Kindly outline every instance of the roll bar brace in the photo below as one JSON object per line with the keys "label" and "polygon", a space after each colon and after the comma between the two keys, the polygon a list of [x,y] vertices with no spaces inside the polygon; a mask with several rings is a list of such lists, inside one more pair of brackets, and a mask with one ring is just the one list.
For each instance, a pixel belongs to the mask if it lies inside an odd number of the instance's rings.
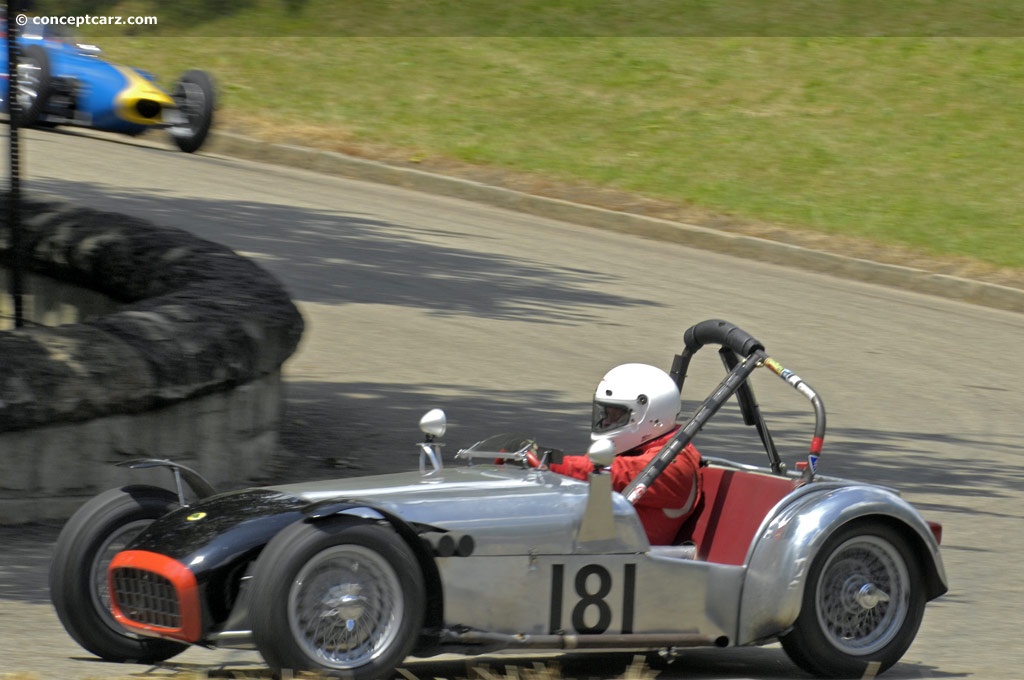
{"label": "roll bar brace", "polygon": [[804,482],[813,481],[823,444],[826,422],[824,405],[817,393],[797,375],[768,356],[762,343],[734,324],[720,320],[706,320],[687,329],[684,334],[684,349],[674,360],[670,374],[681,391],[689,364],[694,354],[706,344],[716,344],[721,346],[719,353],[727,372],[726,376],[670,441],[666,443],[648,465],[621,492],[634,505],[662,472],[693,439],[729,398],[735,394],[745,423],[756,428],[768,455],[772,471],[779,475],[785,474],[785,469],[747,378],[758,368],[766,367],[785,381],[811,402],[815,415],[815,427],[804,475]]}

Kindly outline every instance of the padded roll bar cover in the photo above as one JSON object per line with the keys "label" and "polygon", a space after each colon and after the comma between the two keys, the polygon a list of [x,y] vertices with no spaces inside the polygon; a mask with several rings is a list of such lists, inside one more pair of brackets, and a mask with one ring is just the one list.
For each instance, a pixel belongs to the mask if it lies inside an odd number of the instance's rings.
{"label": "padded roll bar cover", "polygon": [[708,343],[717,344],[732,350],[740,356],[745,357],[758,350],[764,351],[764,345],[737,326],[727,321],[712,319],[698,323],[686,330],[684,334],[684,340],[686,347],[692,354]]}

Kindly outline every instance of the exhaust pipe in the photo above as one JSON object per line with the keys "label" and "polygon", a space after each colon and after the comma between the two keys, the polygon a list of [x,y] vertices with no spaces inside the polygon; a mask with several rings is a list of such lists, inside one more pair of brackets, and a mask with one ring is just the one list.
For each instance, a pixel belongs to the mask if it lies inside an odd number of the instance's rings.
{"label": "exhaust pipe", "polygon": [[445,630],[442,635],[442,643],[458,643],[470,645],[491,645],[497,648],[577,650],[618,648],[623,649],[649,649],[699,647],[725,647],[729,645],[729,639],[725,636],[713,637],[705,635],[680,633],[681,634],[662,633],[640,634],[598,635],[554,634],[548,635],[507,634],[471,630]]}

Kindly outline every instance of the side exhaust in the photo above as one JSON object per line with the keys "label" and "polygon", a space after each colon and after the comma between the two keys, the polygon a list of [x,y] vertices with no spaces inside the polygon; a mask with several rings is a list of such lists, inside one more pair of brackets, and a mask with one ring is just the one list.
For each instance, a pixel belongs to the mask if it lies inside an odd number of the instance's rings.
{"label": "side exhaust", "polygon": [[680,633],[676,634],[663,633],[641,634],[601,635],[556,634],[544,635],[506,634],[472,630],[455,630],[448,629],[442,633],[442,643],[490,646],[495,648],[580,650],[595,649],[649,649],[699,647],[728,647],[729,640],[726,636],[713,637],[705,635]]}

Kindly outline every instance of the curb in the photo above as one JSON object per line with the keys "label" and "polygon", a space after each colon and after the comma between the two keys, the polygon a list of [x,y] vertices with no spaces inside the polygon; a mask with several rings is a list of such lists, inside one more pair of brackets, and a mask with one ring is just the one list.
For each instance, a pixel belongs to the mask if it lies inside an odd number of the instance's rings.
{"label": "curb", "polygon": [[476,202],[523,213],[610,231],[678,243],[691,247],[784,266],[808,270],[848,279],[892,287],[1018,313],[1024,312],[1024,290],[907,267],[847,257],[755,237],[729,233],[689,224],[609,210],[515,191],[467,180],[438,175],[427,172],[300,146],[265,142],[234,133],[212,131],[205,152],[311,170],[320,173],[389,185]]}

